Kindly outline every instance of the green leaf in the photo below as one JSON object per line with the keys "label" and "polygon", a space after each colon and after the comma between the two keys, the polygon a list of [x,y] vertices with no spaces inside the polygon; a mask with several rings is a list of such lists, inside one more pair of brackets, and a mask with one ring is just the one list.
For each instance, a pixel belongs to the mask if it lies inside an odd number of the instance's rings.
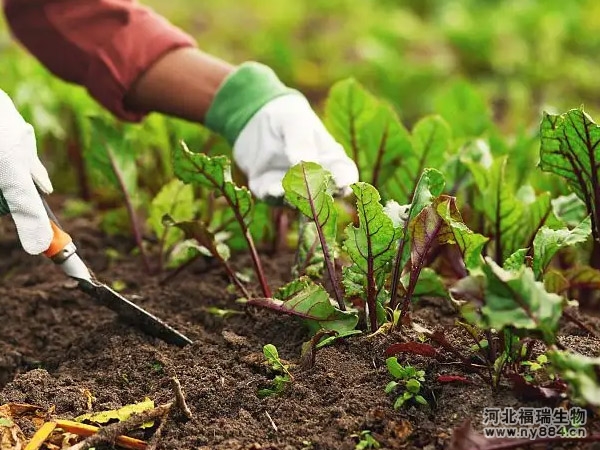
{"label": "green leaf", "polygon": [[586,209],[586,204],[578,197],[576,193],[572,193],[568,195],[557,197],[551,201],[554,214],[569,227],[577,227],[585,218],[588,215]]}
{"label": "green leaf", "polygon": [[359,330],[350,330],[343,332],[339,333],[333,336],[329,336],[321,340],[315,347],[317,349],[324,347],[331,344],[337,340],[360,334],[363,332]]}
{"label": "green leaf", "polygon": [[[399,229],[395,228],[392,219],[384,212],[384,208],[380,201],[380,196],[376,189],[367,183],[359,182],[351,186],[356,198],[357,211],[360,225],[356,227],[351,224],[346,228],[346,239],[343,246],[353,264],[351,281],[357,284],[356,272],[361,274],[360,284],[363,286],[371,320],[371,327],[377,325],[376,314],[376,303],[378,294],[383,287],[387,274],[391,271],[391,266],[396,250],[397,242],[401,233]],[[343,273],[348,274],[349,270]]]}
{"label": "green leaf", "polygon": [[401,396],[396,399],[396,400],[393,407],[397,410],[403,406],[406,400],[403,396]]}
{"label": "green leaf", "polygon": [[390,198],[402,204],[411,202],[418,188],[419,181],[425,169],[429,167],[442,167],[446,160],[450,142],[450,129],[445,121],[440,116],[429,116],[420,120],[413,129],[411,139],[411,152],[403,155],[401,161],[396,165],[393,175],[386,184],[382,187],[382,191]]}
{"label": "green leaf", "polygon": [[[139,403],[126,405],[118,409],[86,414],[76,417],[74,421],[81,422],[85,422],[85,421],[97,424],[105,424],[113,420],[121,422],[126,420],[134,414],[137,414],[154,408],[154,401],[146,398],[144,401]],[[153,422],[148,422],[139,428],[148,428],[153,426]]]}
{"label": "green leaf", "polygon": [[399,384],[395,381],[390,381],[386,386],[384,390],[386,394],[388,394],[395,390],[395,389],[398,385]]}
{"label": "green leaf", "polygon": [[532,268],[524,267],[517,271],[507,271],[495,264],[490,258],[486,258],[487,264],[484,268],[487,279],[487,285],[485,291],[485,304],[481,309],[488,327],[499,330],[506,328],[512,328],[516,330],[526,330],[537,331],[547,343],[553,343],[559,320],[562,312],[563,300],[559,295],[548,293],[544,288],[543,284],[535,279]]}
{"label": "green leaf", "polygon": [[411,145],[408,133],[390,106],[377,99],[366,90],[355,79],[346,79],[335,84],[330,90],[325,107],[325,123],[332,134],[356,163],[359,169],[360,179],[368,181],[373,185],[380,187],[394,174],[410,152]]}
{"label": "green leaf", "polygon": [[576,227],[571,230],[564,228],[558,230],[554,230],[543,226],[536,235],[533,244],[534,249],[533,260],[533,267],[536,277],[539,279],[547,268],[554,256],[560,249],[578,244],[586,241],[592,232],[591,227],[591,218],[588,217]]}
{"label": "green leaf", "polygon": [[573,395],[574,400],[578,402],[592,404],[590,405],[600,406],[600,357],[592,358],[574,353],[562,351],[549,351],[548,356],[553,368],[560,376],[564,380],[568,383]]}
{"label": "green leaf", "polygon": [[456,137],[461,138],[477,137],[484,133],[491,125],[491,117],[490,112],[484,99],[475,89],[471,84],[463,80],[459,80],[451,85],[448,89],[442,92],[436,99],[435,109],[443,116],[450,125]]}
{"label": "green leaf", "polygon": [[247,304],[267,308],[285,314],[298,317],[305,320],[308,326],[314,331],[321,329],[336,331],[342,333],[352,330],[356,327],[358,320],[356,314],[339,310],[334,307],[326,290],[322,286],[315,284],[306,277],[293,281],[280,290],[275,296],[281,299],[255,298],[249,299]]}
{"label": "green leaf", "polygon": [[199,251],[204,254],[209,253],[207,254],[223,262],[227,261],[230,256],[230,251],[228,247],[222,239],[225,235],[216,235],[209,230],[206,225],[199,220],[189,221],[184,221],[176,222],[169,214],[162,217],[162,223],[167,227],[175,227],[182,231],[187,239],[193,239],[200,245]]}
{"label": "green leaf", "polygon": [[122,131],[107,120],[97,116],[90,116],[89,120],[91,133],[89,146],[87,146],[85,152],[86,164],[94,171],[98,173],[116,189],[133,199],[137,198],[138,182],[138,175],[136,157],[136,153],[130,141],[123,138]]}
{"label": "green leaf", "polygon": [[195,211],[193,188],[175,179],[164,185],[157,195],[153,198],[149,206],[147,224],[159,239],[164,236],[164,241],[165,249],[172,247],[177,241],[181,239],[181,234],[174,229],[166,229],[163,220],[163,216],[168,214],[175,222],[192,219]]}
{"label": "green leaf", "polygon": [[466,268],[471,269],[481,266],[483,260],[481,255],[484,247],[490,239],[480,234],[475,233],[465,224],[456,205],[456,201],[453,199],[449,201],[440,202],[437,208],[438,213],[450,229],[453,237],[447,236],[447,243],[458,245],[462,255]]}
{"label": "green leaf", "polygon": [[331,174],[316,163],[306,162],[301,162],[290,169],[284,177],[282,182],[285,193],[285,199],[307,217],[313,221],[316,227],[329,276],[334,289],[335,297],[341,309],[345,309],[341,290],[334,265],[334,255],[333,250],[336,244],[337,226],[337,211],[334,205],[333,194],[334,184]]}
{"label": "green leaf", "polygon": [[175,146],[173,152],[173,165],[176,176],[185,183],[209,188],[217,192],[219,196],[223,196],[234,212],[238,221],[242,227],[248,227],[252,218],[253,203],[250,191],[246,188],[236,186],[232,180],[230,159],[223,156],[210,157],[202,153],[194,153],[189,150],[183,141],[181,146]]}
{"label": "green leaf", "polygon": [[415,401],[423,405],[428,405],[428,403],[426,399],[423,396],[419,395],[415,395],[414,397]]}
{"label": "green leaf", "polygon": [[526,249],[520,249],[516,251],[505,260],[502,266],[505,270],[512,271],[516,271],[520,269],[525,263],[525,259],[530,249],[524,248]]}
{"label": "green leaf", "polygon": [[[448,292],[443,282],[442,277],[430,268],[426,267],[422,269],[412,294],[413,298],[420,297],[427,297],[448,298]],[[402,284],[405,289],[408,285],[410,280],[410,272],[407,272],[402,278]]]}
{"label": "green leaf", "polygon": [[416,394],[420,391],[421,385],[421,383],[416,379],[412,378],[406,382],[406,390],[412,394]]}
{"label": "green leaf", "polygon": [[263,353],[267,362],[271,365],[274,370],[280,370],[283,365],[280,360],[278,352],[276,347],[272,344],[267,344],[263,346]]}
{"label": "green leaf", "polygon": [[325,265],[325,257],[320,243],[317,229],[315,223],[306,221],[303,215],[300,219],[301,223],[299,233],[298,245],[294,267],[292,269],[292,275],[297,278],[306,275],[313,279],[317,280],[322,277]]}
{"label": "green leaf", "polygon": [[536,232],[545,224],[554,227],[560,224],[552,213],[552,206],[550,202],[550,196],[547,192],[537,196],[530,186],[524,186],[518,192],[514,191],[513,186],[506,172],[507,156],[496,159],[488,170],[478,164],[470,162],[466,163],[469,167],[477,186],[480,195],[476,207],[481,210],[487,219],[489,234],[493,236],[494,244],[494,254],[496,261],[500,262],[504,261],[518,249],[531,247]]}
{"label": "green leaf", "polygon": [[405,371],[404,367],[400,365],[396,357],[388,357],[386,360],[386,365],[389,372],[394,378],[399,379],[403,379],[405,376]]}

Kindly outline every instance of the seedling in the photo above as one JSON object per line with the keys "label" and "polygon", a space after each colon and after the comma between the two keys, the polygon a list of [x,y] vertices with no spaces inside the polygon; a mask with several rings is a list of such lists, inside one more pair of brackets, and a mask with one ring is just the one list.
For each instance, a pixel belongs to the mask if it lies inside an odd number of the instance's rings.
{"label": "seedling", "polygon": [[378,449],[382,445],[372,436],[372,432],[368,430],[364,430],[359,433],[350,436],[359,440],[354,449],[356,450]]}
{"label": "seedling", "polygon": [[404,366],[400,365],[396,357],[390,357],[386,359],[386,365],[391,376],[395,379],[386,385],[385,390],[385,394],[396,393],[402,393],[396,399],[394,403],[394,409],[399,409],[407,402],[411,400],[423,405],[428,405],[427,400],[420,394],[421,388],[421,383],[425,381],[425,371],[415,369],[412,365]]}
{"label": "seedling", "polygon": [[274,395],[280,395],[293,380],[293,377],[289,371],[289,365],[283,364],[278,354],[277,348],[273,344],[268,344],[263,347],[263,354],[271,370],[276,373],[275,377],[271,382],[271,387],[262,389],[258,391],[258,397],[263,398]]}

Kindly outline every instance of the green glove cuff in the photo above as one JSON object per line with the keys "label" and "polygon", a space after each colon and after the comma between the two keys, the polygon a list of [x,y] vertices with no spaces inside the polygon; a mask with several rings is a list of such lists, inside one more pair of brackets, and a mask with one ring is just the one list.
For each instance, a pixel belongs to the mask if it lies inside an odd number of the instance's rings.
{"label": "green glove cuff", "polygon": [[272,69],[262,64],[254,62],[246,62],[241,65],[225,79],[217,92],[213,101],[206,115],[205,124],[209,129],[224,136],[230,144],[234,144],[241,131],[258,110],[268,102],[279,96],[295,93],[301,95],[298,91],[286,87],[278,78]]}

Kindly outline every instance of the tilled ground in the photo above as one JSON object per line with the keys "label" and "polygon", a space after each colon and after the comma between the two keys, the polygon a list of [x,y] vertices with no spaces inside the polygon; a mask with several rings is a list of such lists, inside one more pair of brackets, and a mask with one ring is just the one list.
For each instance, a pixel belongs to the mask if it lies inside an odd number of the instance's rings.
{"label": "tilled ground", "polygon": [[[235,296],[227,293],[227,282],[218,268],[209,268],[201,261],[165,286],[159,286],[159,278],[145,275],[136,256],[110,262],[103,249],[122,244],[90,233],[86,221],[73,221],[68,227],[79,239],[84,257],[88,257],[101,280],[121,280],[128,286],[124,293],[195,340],[193,345],[180,349],[148,337],[116,321],[112,312],[96,305],[73,287],[57,268],[45,260],[24,255],[12,234],[0,241],[2,282],[0,286],[0,402],[29,402],[45,407],[55,406],[57,415],[67,419],[89,411],[86,390],[94,396],[93,411],[116,408],[149,397],[159,404],[172,399],[169,373],[174,372],[179,379],[194,417],[190,422],[175,414],[166,425],[159,449],[275,449],[352,450],[358,441],[353,435],[370,429],[385,449],[445,449],[453,429],[469,418],[479,428],[485,406],[540,406],[516,399],[508,387],[495,394],[475,376],[466,375],[471,384],[441,384],[436,381],[438,374],[464,375],[450,354],[440,361],[411,356],[407,361],[427,371],[424,393],[431,406],[393,410],[393,398],[382,391],[390,379],[385,366],[385,350],[390,343],[414,339],[414,336],[396,335],[352,338],[319,351],[313,368],[304,369],[299,365],[301,346],[308,334],[296,320],[235,305]],[[272,375],[262,363],[262,345],[274,343],[283,358],[293,364],[294,381],[282,396],[259,399],[256,390],[267,385]],[[442,301],[433,300],[419,305],[414,318],[426,327],[447,326],[450,340],[468,342],[463,334],[453,327],[453,311]],[[571,326],[564,328],[563,343],[589,355],[600,355],[600,344]],[[292,261],[289,254],[273,258],[265,257],[270,283],[275,287],[284,283]],[[238,310],[242,313],[221,319],[205,311],[211,306]],[[600,331],[600,323],[586,319],[591,326]],[[249,262],[237,259],[238,268]]]}

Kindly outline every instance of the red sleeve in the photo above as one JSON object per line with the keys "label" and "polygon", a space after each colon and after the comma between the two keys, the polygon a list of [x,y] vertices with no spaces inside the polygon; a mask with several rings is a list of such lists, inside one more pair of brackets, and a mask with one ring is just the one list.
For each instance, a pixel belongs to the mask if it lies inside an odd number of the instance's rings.
{"label": "red sleeve", "polygon": [[4,0],[4,10],[12,32],[31,53],[54,74],[65,80],[85,86],[92,97],[118,117],[130,121],[140,121],[146,112],[128,110],[124,105],[124,97],[140,75],[165,53],[176,48],[196,45],[192,38],[149,9],[141,6],[134,0]]}

